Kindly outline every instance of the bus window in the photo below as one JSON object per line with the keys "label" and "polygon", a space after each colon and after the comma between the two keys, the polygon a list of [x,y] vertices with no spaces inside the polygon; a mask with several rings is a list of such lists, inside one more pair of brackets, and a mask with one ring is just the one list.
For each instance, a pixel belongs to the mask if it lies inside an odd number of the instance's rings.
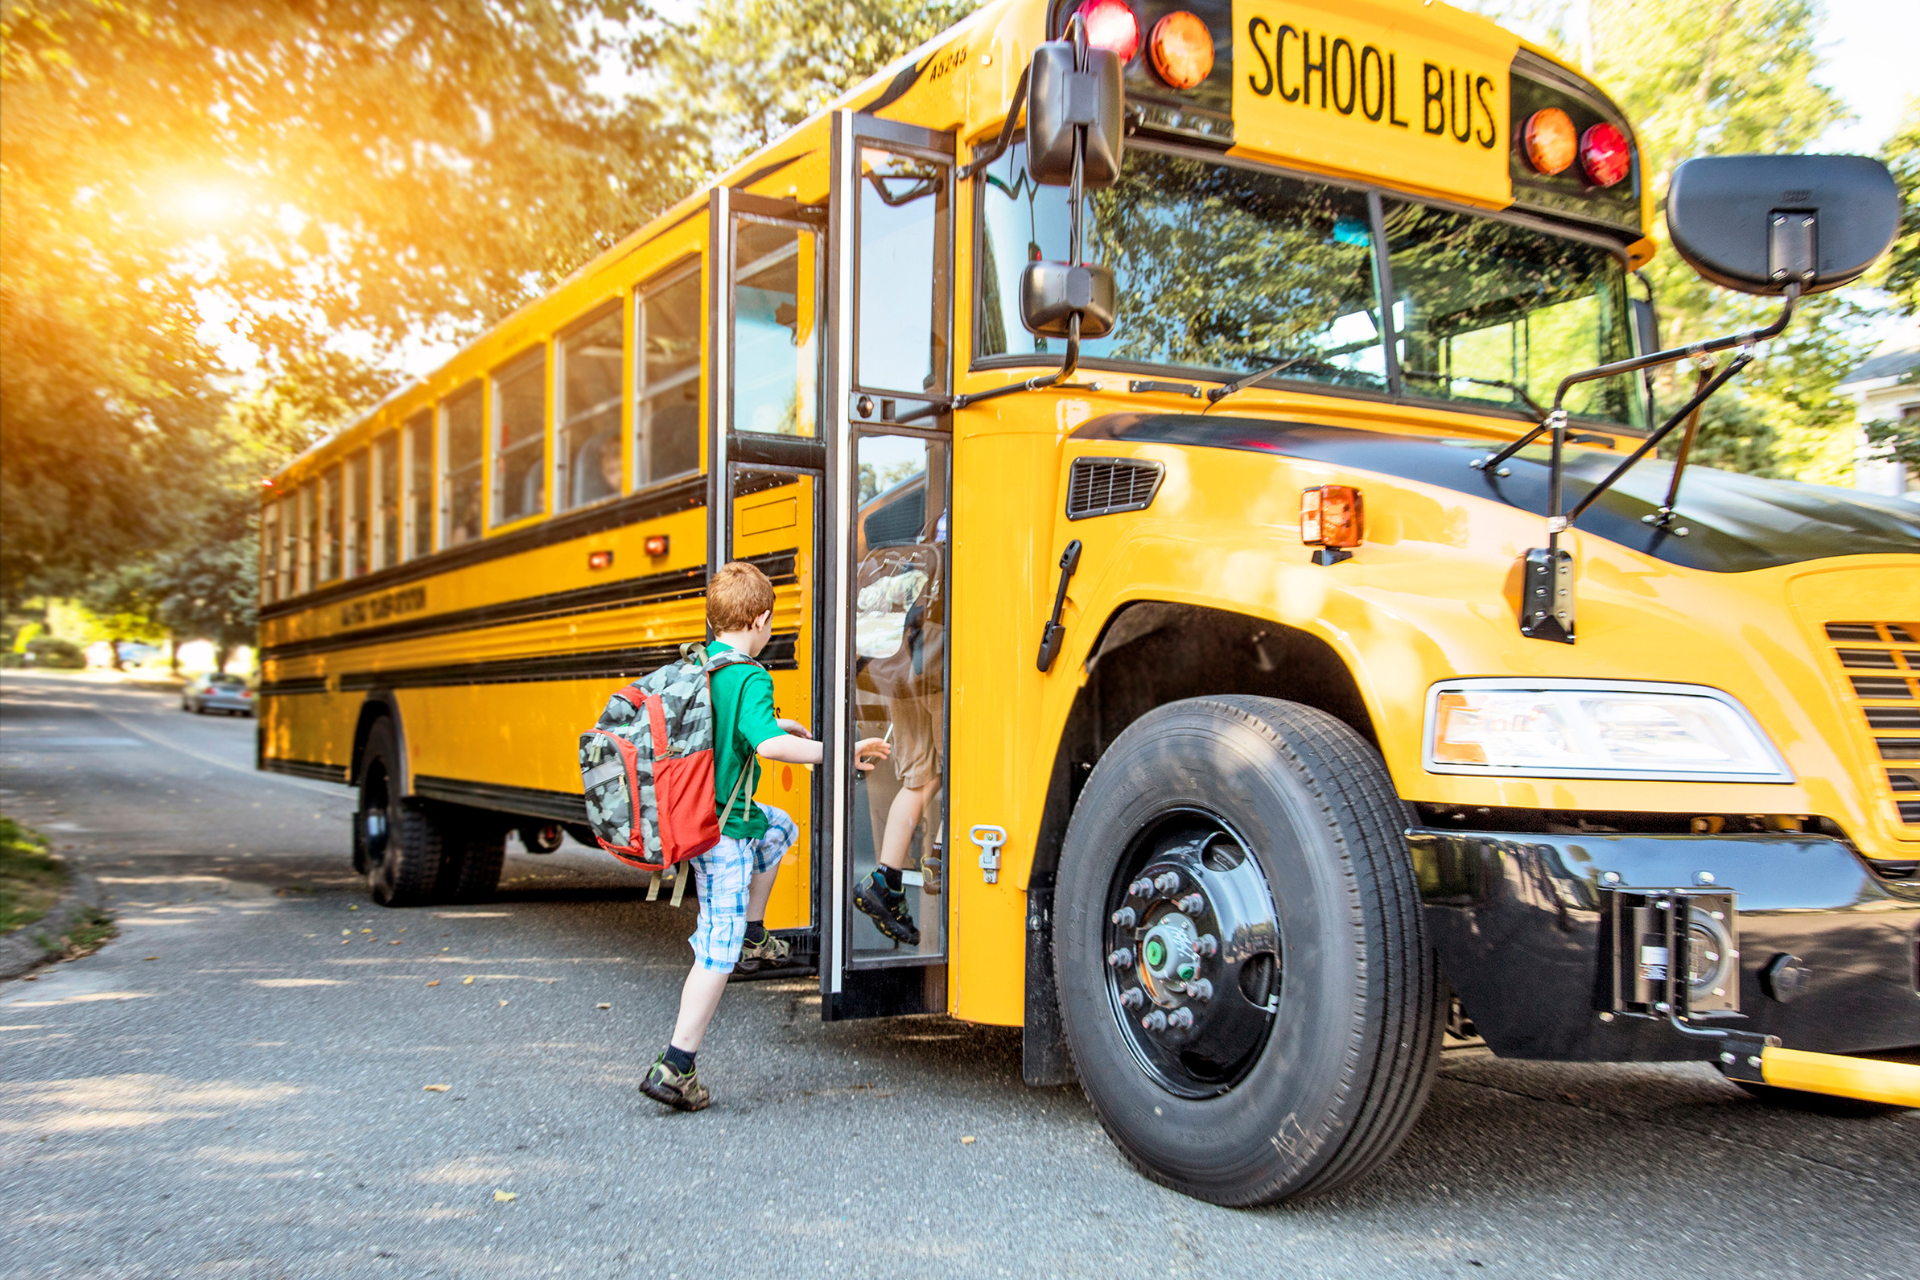
{"label": "bus window", "polygon": [[[1281,378],[1379,391],[1388,389],[1367,200],[1361,192],[1128,146],[1120,183],[1090,198],[1087,258],[1108,264],[1116,274],[1118,323],[1110,335],[1082,343],[1087,358],[1241,375],[1291,359]],[[977,180],[982,227],[977,355],[983,357],[1064,351],[1064,340],[1032,337],[1021,325],[1019,310],[1020,275],[1029,260],[1065,260],[1068,248],[1067,190],[1034,186],[1026,174],[1024,144],[1017,144]]]}
{"label": "bus window", "polygon": [[386,432],[373,445],[373,511],[371,564],[376,569],[384,569],[398,563],[400,546],[399,469],[399,437],[397,432]]}
{"label": "bus window", "polygon": [[443,482],[441,547],[451,547],[479,538],[483,432],[481,390],[477,384],[448,400],[443,407],[442,469]]}
{"label": "bus window", "polygon": [[345,464],[345,482],[342,507],[344,544],[343,565],[345,577],[362,576],[368,572],[370,563],[370,525],[368,513],[369,490],[368,483],[369,458],[366,450],[361,450],[350,457]]}
{"label": "bus window", "polygon": [[808,229],[736,215],[734,245],[734,320],[730,428],[735,431],[811,437],[817,434],[816,407],[819,371],[818,304],[820,237]]}
{"label": "bus window", "polygon": [[619,428],[623,354],[621,314],[612,308],[558,343],[556,494],[556,509],[567,510],[620,493],[623,487]]}
{"label": "bus window", "polygon": [[432,550],[433,528],[433,421],[431,410],[416,415],[405,427],[405,488],[401,559],[412,559],[430,554]]}
{"label": "bus window", "polygon": [[854,383],[859,389],[915,395],[944,393],[948,362],[949,192],[948,165],[865,146],[860,153],[858,286],[859,329],[855,350]]}
{"label": "bus window", "polygon": [[261,604],[271,604],[276,598],[280,505],[276,500],[263,505],[260,527],[259,598]]}
{"label": "bus window", "polygon": [[319,505],[316,482],[309,481],[302,486],[299,493],[300,516],[299,531],[300,542],[296,550],[297,574],[297,591],[304,592],[312,590],[318,583],[319,527]]}
{"label": "bus window", "polygon": [[[1624,265],[1606,248],[1525,226],[1388,200],[1385,220],[1403,379],[1408,394],[1525,410],[1526,402],[1502,383],[1517,385],[1542,404],[1550,402],[1560,378],[1569,373],[1633,354]],[[1576,386],[1567,406],[1574,414],[1626,424],[1637,423],[1639,404],[1630,376]]]}
{"label": "bus window", "polygon": [[318,563],[317,582],[323,584],[340,578],[342,570],[340,521],[342,482],[341,468],[337,463],[324,473],[320,481],[318,521]]}
{"label": "bus window", "polygon": [[493,423],[493,485],[491,524],[508,523],[544,510],[542,465],[545,457],[545,355],[543,349],[494,375],[491,398]]}
{"label": "bus window", "polygon": [[296,561],[298,545],[298,501],[295,495],[290,494],[279,502],[280,516],[280,538],[276,549],[278,580],[277,599],[284,600],[289,598],[296,592]]}
{"label": "bus window", "polygon": [[638,306],[635,432],[636,485],[650,483],[699,470],[700,278],[697,262],[642,287]]}

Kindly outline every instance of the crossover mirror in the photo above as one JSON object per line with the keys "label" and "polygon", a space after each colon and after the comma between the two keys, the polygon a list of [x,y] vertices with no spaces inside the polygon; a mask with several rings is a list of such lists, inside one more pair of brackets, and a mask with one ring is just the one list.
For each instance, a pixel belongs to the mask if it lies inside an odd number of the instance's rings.
{"label": "crossover mirror", "polygon": [[1702,276],[1717,285],[1752,294],[1780,295],[1796,284],[1802,294],[1842,287],[1860,277],[1889,247],[1897,229],[1901,207],[1897,188],[1884,164],[1860,156],[1750,155],[1696,158],[1682,163],[1675,171],[1668,195],[1667,220],[1675,250]]}
{"label": "crossover mirror", "polygon": [[1111,332],[1115,318],[1115,281],[1112,271],[1103,265],[1036,262],[1026,267],[1021,279],[1021,315],[1026,328],[1035,335],[1071,337],[1074,318],[1079,317],[1079,335],[1084,338],[1099,338]]}

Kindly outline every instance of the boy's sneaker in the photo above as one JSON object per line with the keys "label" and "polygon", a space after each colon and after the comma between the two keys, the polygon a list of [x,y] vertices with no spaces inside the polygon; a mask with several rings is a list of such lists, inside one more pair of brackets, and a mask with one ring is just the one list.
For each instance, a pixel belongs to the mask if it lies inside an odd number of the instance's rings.
{"label": "boy's sneaker", "polygon": [[698,1081],[697,1068],[682,1074],[665,1062],[664,1051],[651,1067],[639,1086],[639,1091],[656,1101],[673,1108],[689,1112],[705,1109],[710,1104],[710,1092]]}
{"label": "boy's sneaker", "polygon": [[943,851],[939,845],[934,845],[921,857],[920,870],[922,878],[921,890],[928,895],[939,895],[942,890]]}
{"label": "boy's sneaker", "polygon": [[788,963],[791,953],[791,943],[768,932],[759,943],[748,941],[743,943],[741,954],[735,966],[735,973],[749,974],[756,972],[764,966],[779,966]]}
{"label": "boy's sneaker", "polygon": [[904,890],[890,891],[883,873],[877,869],[860,881],[855,894],[855,906],[874,920],[881,932],[897,942],[917,947],[921,935],[907,908]]}

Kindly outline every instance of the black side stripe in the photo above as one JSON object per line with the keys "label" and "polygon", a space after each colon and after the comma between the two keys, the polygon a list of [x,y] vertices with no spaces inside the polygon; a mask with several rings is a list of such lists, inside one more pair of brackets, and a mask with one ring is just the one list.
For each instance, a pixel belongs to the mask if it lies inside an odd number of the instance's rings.
{"label": "black side stripe", "polygon": [[613,502],[554,518],[521,532],[479,540],[361,577],[331,584],[291,599],[260,607],[258,616],[264,621],[513,555],[706,505],[706,477],[697,475]]}
{"label": "black side stripe", "polygon": [[323,693],[327,691],[327,680],[323,677],[307,677],[263,682],[259,688],[259,694],[264,697],[269,696],[287,696]]}
{"label": "black side stripe", "polygon": [[[536,683],[588,680],[631,680],[678,658],[679,644],[662,644],[634,648],[534,655],[488,661],[374,671],[349,672],[340,676],[340,691],[467,686],[510,683]],[[797,669],[796,649],[798,633],[775,635],[759,659],[762,665],[772,670]]]}
{"label": "black side stripe", "polygon": [[[695,567],[493,604],[263,648],[261,658],[283,660],[390,642],[541,619],[548,620],[698,597],[705,591],[705,567]],[[776,586],[797,583],[796,552],[788,551],[751,558]]]}
{"label": "black side stripe", "polygon": [[582,794],[420,775],[414,779],[414,794],[423,798],[518,814],[529,815],[566,823],[584,824],[587,820],[584,799]]}
{"label": "black side stripe", "polygon": [[344,785],[348,779],[347,766],[275,757],[261,757],[260,768],[264,771]]}
{"label": "black side stripe", "polygon": [[857,109],[868,114],[876,114],[906,95],[913,88],[925,71],[936,59],[938,55],[934,55],[921,64],[904,67],[878,96]]}

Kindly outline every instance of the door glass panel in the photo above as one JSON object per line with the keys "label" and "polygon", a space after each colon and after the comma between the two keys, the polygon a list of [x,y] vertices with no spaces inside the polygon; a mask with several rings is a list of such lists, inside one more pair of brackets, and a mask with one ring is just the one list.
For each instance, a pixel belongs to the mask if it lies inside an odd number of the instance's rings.
{"label": "door glass panel", "polygon": [[858,337],[855,348],[855,383],[863,389],[921,395],[944,393],[947,367],[949,200],[947,165],[868,146],[861,148],[858,217]]}
{"label": "door glass panel", "polygon": [[852,715],[855,739],[882,738],[890,744],[892,756],[864,774],[853,771],[849,861],[854,895],[882,867],[900,870],[907,911],[921,938],[917,946],[897,945],[866,915],[851,911],[850,954],[854,961],[940,956],[945,952],[947,644],[946,585],[948,446],[942,441],[895,435],[863,435],[856,440],[858,490],[855,514],[855,652]]}
{"label": "door glass panel", "polygon": [[817,393],[819,382],[819,235],[804,227],[741,215],[736,218],[734,235],[732,377],[730,425],[733,431],[811,437],[817,434]]}
{"label": "door glass panel", "polygon": [[[822,729],[814,705],[817,648],[815,598],[815,499],[818,479],[813,473],[731,466],[732,504],[730,559],[751,560],[767,574],[775,589],[773,636],[759,658],[772,676],[776,716],[800,722],[818,737]],[[765,922],[770,929],[806,928],[812,921],[813,886],[814,772],[807,767],[764,760],[755,801],[784,809],[799,827],[799,836],[783,856]]]}

